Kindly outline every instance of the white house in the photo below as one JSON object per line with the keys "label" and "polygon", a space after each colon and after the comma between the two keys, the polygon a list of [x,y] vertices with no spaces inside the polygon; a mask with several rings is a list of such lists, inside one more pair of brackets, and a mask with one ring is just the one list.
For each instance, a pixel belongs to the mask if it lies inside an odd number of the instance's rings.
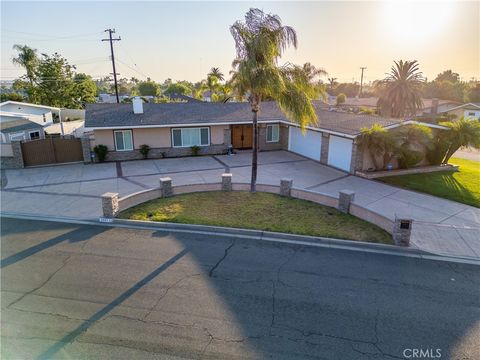
{"label": "white house", "polygon": [[438,112],[452,115],[456,115],[457,118],[463,117],[467,119],[475,119],[480,120],[480,103],[468,103],[458,106],[454,107],[444,111]]}
{"label": "white house", "polygon": [[[53,124],[53,114],[59,116],[60,112],[60,108],[53,107],[42,105],[12,101],[7,101],[0,104],[0,114],[5,115],[16,116],[28,119],[28,120],[36,123],[44,127]],[[6,117],[2,117],[2,121],[6,121]]]}

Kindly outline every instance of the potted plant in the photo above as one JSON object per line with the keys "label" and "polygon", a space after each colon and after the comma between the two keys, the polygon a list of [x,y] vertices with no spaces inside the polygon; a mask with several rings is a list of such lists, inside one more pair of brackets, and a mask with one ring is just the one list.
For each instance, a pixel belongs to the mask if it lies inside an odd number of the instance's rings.
{"label": "potted plant", "polygon": [[144,144],[140,146],[140,150],[139,150],[141,154],[142,154],[144,159],[146,159],[148,158],[148,154],[150,150],[151,149],[149,145],[145,144]]}
{"label": "potted plant", "polygon": [[193,155],[196,156],[198,155],[201,148],[199,146],[195,145],[193,146],[191,146],[191,150]]}
{"label": "potted plant", "polygon": [[101,144],[94,146],[94,151],[97,157],[99,162],[104,162],[107,154],[108,153],[108,149],[106,145]]}

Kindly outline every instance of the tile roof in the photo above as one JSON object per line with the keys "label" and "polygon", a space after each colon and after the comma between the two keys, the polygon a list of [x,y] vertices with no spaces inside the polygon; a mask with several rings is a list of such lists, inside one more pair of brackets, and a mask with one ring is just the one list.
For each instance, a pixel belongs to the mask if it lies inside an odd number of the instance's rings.
{"label": "tile roof", "polygon": [[[226,124],[248,122],[252,122],[252,115],[249,104],[244,102],[230,102],[224,103],[203,102],[199,103],[185,103],[143,104],[144,114],[133,114],[132,104],[86,104],[85,128],[102,128],[154,126],[186,126],[200,124]],[[369,127],[376,123],[386,126],[402,122],[402,119],[387,118],[371,115],[360,115],[349,113],[330,111],[325,108],[325,104],[315,100],[314,104],[318,118],[318,124],[311,127],[352,135],[358,134],[363,127]],[[259,122],[276,121],[289,121],[275,102],[263,102],[258,115]]]}

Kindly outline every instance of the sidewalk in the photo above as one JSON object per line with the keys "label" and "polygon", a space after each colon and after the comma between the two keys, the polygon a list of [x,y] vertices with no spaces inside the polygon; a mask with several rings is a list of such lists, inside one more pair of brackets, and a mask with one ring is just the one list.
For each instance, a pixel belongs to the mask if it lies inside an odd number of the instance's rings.
{"label": "sidewalk", "polygon": [[[113,163],[86,165],[78,164],[17,170],[9,170],[5,172],[8,182],[0,194],[2,211],[53,216],[64,216],[85,219],[94,219],[101,216],[101,195],[106,192],[117,192],[122,196],[158,186],[160,176],[171,176],[175,185],[219,182],[221,175],[227,169],[231,171],[235,182],[249,183],[251,154],[243,153],[233,156],[197,157],[123,162],[120,167]],[[480,258],[480,209],[443,199],[398,188],[378,182],[356,177],[285,151],[259,153],[258,183],[278,185],[280,178],[292,178],[296,187],[337,196],[340,190],[351,190],[355,192],[355,202],[393,220],[398,216],[414,219],[412,246],[432,253],[467,257]]]}

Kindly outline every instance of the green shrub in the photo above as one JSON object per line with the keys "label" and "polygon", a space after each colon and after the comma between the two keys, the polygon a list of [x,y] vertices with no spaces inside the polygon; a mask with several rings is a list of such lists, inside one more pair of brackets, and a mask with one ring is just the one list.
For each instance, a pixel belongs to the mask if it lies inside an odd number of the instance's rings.
{"label": "green shrub", "polygon": [[150,150],[151,149],[149,145],[145,144],[144,144],[140,146],[140,150],[139,150],[141,154],[142,154],[144,159],[146,159],[148,158],[148,154]]}
{"label": "green shrub", "polygon": [[336,100],[336,104],[337,106],[342,104],[346,102],[346,95],[343,93],[341,93],[337,95]]}
{"label": "green shrub", "polygon": [[192,155],[196,156],[198,155],[201,148],[199,146],[195,145],[190,147],[192,152]]}
{"label": "green shrub", "polygon": [[94,151],[97,156],[99,162],[104,162],[107,154],[108,152],[108,147],[105,145],[99,144],[94,147]]}
{"label": "green shrub", "polygon": [[416,165],[424,158],[424,154],[422,152],[413,150],[406,148],[404,148],[400,150],[400,154],[398,158],[398,162],[399,168],[404,169],[412,168]]}

